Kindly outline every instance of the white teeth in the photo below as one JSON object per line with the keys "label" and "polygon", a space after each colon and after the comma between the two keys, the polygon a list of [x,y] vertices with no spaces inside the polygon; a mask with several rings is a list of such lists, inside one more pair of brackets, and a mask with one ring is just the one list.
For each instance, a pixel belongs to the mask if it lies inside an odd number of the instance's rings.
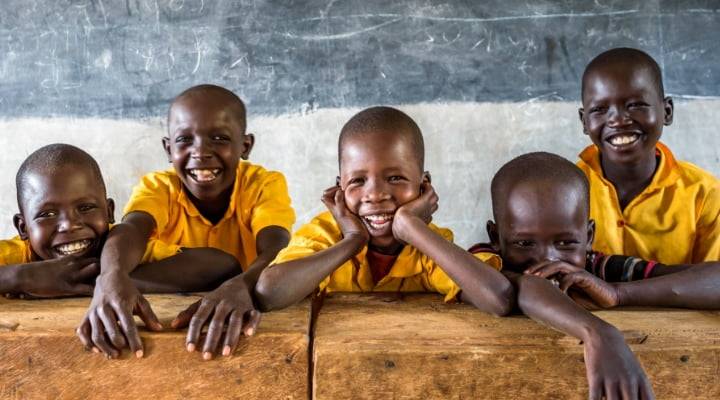
{"label": "white teeth", "polygon": [[194,177],[197,181],[202,182],[208,182],[214,180],[217,176],[220,171],[219,169],[188,169],[188,173]]}
{"label": "white teeth", "polygon": [[380,229],[390,222],[393,218],[393,214],[379,214],[375,215],[368,215],[363,217],[369,222],[370,226],[376,229]]}
{"label": "white teeth", "polygon": [[610,139],[610,143],[615,146],[623,145],[628,144],[635,142],[638,138],[638,135],[619,135],[614,137]]}
{"label": "white teeth", "polygon": [[74,254],[79,253],[87,249],[90,245],[92,243],[91,240],[81,240],[64,244],[54,247],[57,251],[65,255],[70,255]]}

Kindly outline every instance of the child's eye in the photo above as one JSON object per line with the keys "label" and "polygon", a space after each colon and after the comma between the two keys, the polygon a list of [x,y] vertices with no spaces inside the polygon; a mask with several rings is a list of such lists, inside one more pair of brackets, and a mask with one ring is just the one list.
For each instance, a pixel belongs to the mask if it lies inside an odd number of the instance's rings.
{"label": "child's eye", "polygon": [[97,208],[98,207],[94,204],[83,204],[78,207],[79,211],[84,212],[92,211],[93,210]]}
{"label": "child's eye", "polygon": [[557,242],[557,245],[560,247],[571,247],[577,245],[579,242],[575,240],[561,240]]}
{"label": "child's eye", "polygon": [[400,176],[390,176],[388,179],[388,181],[393,182],[401,181],[405,179],[404,177]]}
{"label": "child's eye", "polygon": [[639,108],[647,106],[647,104],[643,102],[633,102],[628,105],[628,108]]}
{"label": "child's eye", "polygon": [[59,214],[55,211],[53,210],[50,210],[46,211],[42,211],[39,213],[38,214],[36,218],[52,218],[57,216]]}
{"label": "child's eye", "polygon": [[360,185],[364,183],[364,178],[353,178],[347,183],[350,185]]}
{"label": "child's eye", "polygon": [[224,134],[215,134],[212,136],[212,140],[221,141],[226,141],[230,140],[229,136],[228,136]]}
{"label": "child's eye", "polygon": [[590,114],[597,114],[602,113],[606,111],[606,108],[604,107],[591,107],[589,111]]}
{"label": "child's eye", "polygon": [[520,240],[512,242],[514,243],[512,244],[517,247],[524,248],[532,247],[534,244],[532,241],[528,240]]}
{"label": "child's eye", "polygon": [[192,137],[185,135],[180,135],[175,138],[175,143],[188,143],[192,142]]}

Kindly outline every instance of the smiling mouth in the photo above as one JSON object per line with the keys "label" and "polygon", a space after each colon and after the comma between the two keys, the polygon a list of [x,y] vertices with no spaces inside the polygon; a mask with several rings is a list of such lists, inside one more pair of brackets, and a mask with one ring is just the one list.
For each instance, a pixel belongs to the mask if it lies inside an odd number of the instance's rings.
{"label": "smiling mouth", "polygon": [[85,240],[80,240],[62,244],[54,247],[55,251],[65,256],[69,255],[73,255],[82,253],[88,249],[92,245],[92,240],[87,239]]}
{"label": "smiling mouth", "polygon": [[605,140],[614,147],[619,147],[631,145],[640,140],[640,135],[633,133],[629,134],[621,134],[615,135]]}
{"label": "smiling mouth", "polygon": [[196,181],[201,183],[205,183],[214,181],[218,176],[221,171],[220,169],[201,169],[197,168],[195,169],[187,169],[187,173]]}
{"label": "smiling mouth", "polygon": [[362,217],[368,226],[375,230],[381,230],[385,228],[391,224],[393,219],[393,214],[387,213],[381,213],[383,214],[366,215]]}

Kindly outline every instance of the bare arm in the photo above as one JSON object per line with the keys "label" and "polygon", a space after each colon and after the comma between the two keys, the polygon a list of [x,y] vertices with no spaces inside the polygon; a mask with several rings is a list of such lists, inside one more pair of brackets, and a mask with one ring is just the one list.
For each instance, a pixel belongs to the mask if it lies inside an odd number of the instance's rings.
{"label": "bare arm", "polygon": [[402,206],[396,213],[393,223],[393,232],[398,239],[413,246],[436,262],[461,289],[463,300],[469,302],[482,311],[499,316],[507,315],[513,310],[515,294],[512,284],[499,272],[481,261],[465,250],[450,242],[431,230],[428,226],[431,215],[437,208],[437,195],[429,183],[425,183],[421,196],[417,199]]}
{"label": "bare arm", "polygon": [[701,309],[720,309],[720,262],[707,262],[673,274],[645,280],[617,284],[618,294],[618,305],[679,307]]}
{"label": "bare arm", "polygon": [[99,266],[97,258],[78,258],[70,256],[57,259],[33,262],[24,264],[10,265],[0,267],[0,294],[5,294],[35,297],[53,297],[85,295],[91,295],[93,291],[93,286],[92,282],[99,273]]}
{"label": "bare arm", "polygon": [[589,386],[589,399],[600,399],[603,395],[609,398],[638,399],[649,399],[654,398],[651,386],[642,368],[624,341],[622,334],[613,326],[598,318],[578,305],[546,279],[531,275],[521,275],[508,272],[508,276],[517,284],[519,308],[528,316],[534,320],[582,340],[584,347],[587,377]]}
{"label": "bare arm", "polygon": [[255,289],[258,302],[263,310],[269,310],[283,308],[298,302],[317,288],[320,282],[357,253],[366,245],[369,235],[359,219],[346,208],[342,190],[338,187],[333,187],[326,190],[323,195],[323,201],[330,210],[338,223],[343,233],[343,239],[329,248],[304,258],[276,264],[269,267],[262,274]]}

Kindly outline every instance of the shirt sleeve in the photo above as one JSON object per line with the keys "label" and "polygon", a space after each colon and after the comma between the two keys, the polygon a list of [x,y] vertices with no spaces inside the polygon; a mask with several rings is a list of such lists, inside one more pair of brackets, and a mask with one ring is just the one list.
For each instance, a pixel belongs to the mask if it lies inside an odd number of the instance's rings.
{"label": "shirt sleeve", "polygon": [[30,253],[29,248],[29,244],[18,237],[8,240],[0,240],[0,267],[10,265],[22,264],[30,262],[29,255]]}
{"label": "shirt sleeve", "polygon": [[708,261],[720,261],[720,182],[715,180],[715,185],[710,189],[700,212],[698,221],[693,253],[693,263],[698,263]]}
{"label": "shirt sleeve", "polygon": [[[324,250],[339,242],[340,238],[339,230],[336,231],[331,224],[324,220],[316,218],[309,223],[303,226],[293,234],[288,246],[279,252],[275,259],[271,264],[277,264],[307,257],[311,255]],[[319,283],[319,289],[324,290],[330,282],[330,274]]]}
{"label": "shirt sleeve", "polygon": [[168,177],[164,177],[156,173],[151,173],[143,177],[138,185],[134,187],[127,205],[124,210],[124,214],[136,211],[144,212],[152,216],[155,221],[157,232],[162,232],[168,223],[169,218],[170,196],[170,189]]}
{"label": "shirt sleeve", "polygon": [[295,220],[295,213],[291,205],[291,201],[288,191],[286,181],[283,175],[277,172],[269,172],[252,212],[251,225],[252,231],[255,236],[264,228],[270,226],[278,226],[284,228],[290,233]]}
{"label": "shirt sleeve", "polygon": [[178,245],[174,245],[168,244],[157,239],[150,239],[147,244],[145,252],[142,259],[141,263],[147,263],[156,262],[175,255],[181,252],[182,248]]}

